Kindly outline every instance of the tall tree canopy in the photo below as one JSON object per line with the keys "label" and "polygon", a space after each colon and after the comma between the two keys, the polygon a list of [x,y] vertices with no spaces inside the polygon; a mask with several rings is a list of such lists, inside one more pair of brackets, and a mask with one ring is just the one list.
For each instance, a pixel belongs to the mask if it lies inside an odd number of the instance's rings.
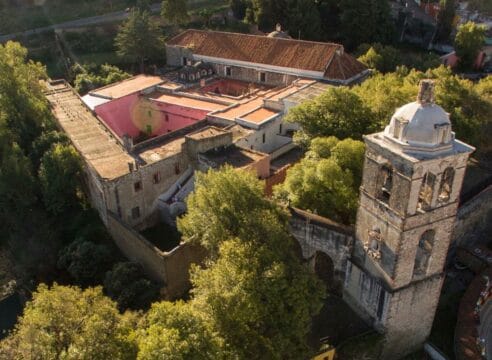
{"label": "tall tree canopy", "polygon": [[363,43],[368,43],[379,42],[384,44],[392,41],[394,33],[394,25],[390,13],[389,1],[385,0],[341,0],[340,6],[341,12],[341,17],[342,35],[347,46],[352,49]]}
{"label": "tall tree canopy", "polygon": [[73,209],[79,202],[82,193],[81,189],[82,161],[78,153],[72,145],[56,144],[42,156],[39,172],[39,178],[41,185],[43,198],[46,208],[54,214],[60,214],[65,211]]}
{"label": "tall tree canopy", "polygon": [[348,138],[342,141],[334,137],[313,139],[305,158],[288,170],[285,182],[275,188],[275,196],[297,207],[315,212],[321,215],[346,224],[351,224],[355,223],[355,217],[358,201],[358,189],[361,183],[364,146],[362,142]]}
{"label": "tall tree canopy", "polygon": [[206,270],[195,268],[192,275],[193,306],[204,315],[211,327],[225,341],[224,350],[235,355],[231,358],[250,359],[269,358],[276,359],[298,358],[308,350],[305,341],[312,316],[320,310],[323,294],[322,285],[315,277],[299,260],[294,250],[294,241],[289,233],[284,212],[273,203],[263,197],[263,183],[252,173],[225,167],[218,171],[211,170],[205,174],[198,174],[194,193],[187,198],[188,213],[178,221],[178,228],[189,242],[191,237],[209,249],[212,255]]}
{"label": "tall tree canopy", "polygon": [[435,97],[437,103],[450,113],[453,129],[456,133],[458,138],[477,147],[478,153],[485,154],[491,147],[491,142],[486,136],[483,130],[491,125],[492,119],[491,114],[492,108],[486,85],[487,79],[482,80],[476,84],[457,76],[448,68],[441,66],[424,72],[399,68],[396,72],[384,74],[376,74],[359,85],[349,88],[338,88],[330,89],[318,98],[290,110],[287,116],[287,120],[299,123],[303,129],[295,137],[300,143],[308,145],[310,140],[318,136],[335,136],[341,139],[348,137],[355,139],[361,139],[360,135],[382,130],[388,123],[397,108],[416,99],[419,81],[424,78],[430,78],[436,81]]}
{"label": "tall tree canopy", "polygon": [[82,95],[96,88],[107,85],[129,78],[131,75],[115,66],[107,64],[101,65],[98,69],[92,70],[77,64],[72,71],[77,73],[74,83],[76,90]]}
{"label": "tall tree canopy", "polygon": [[133,8],[130,13],[129,17],[120,28],[115,40],[118,55],[129,59],[139,64],[140,68],[140,72],[144,73],[144,65],[147,60],[152,60],[160,62],[165,62],[165,49],[163,37],[160,34],[160,30],[156,22],[152,20],[149,12],[137,8]]}
{"label": "tall tree canopy", "polygon": [[179,301],[174,303],[166,302],[155,303],[145,316],[140,328],[135,334],[139,347],[138,359],[145,360],[163,359],[176,360],[198,359],[209,360],[231,359],[223,348],[223,343],[218,334],[213,332],[202,313],[198,311],[190,304]]}
{"label": "tall tree canopy", "polygon": [[[219,173],[211,170],[207,174],[197,172],[195,182],[195,191],[187,197],[187,214],[183,217],[178,219],[178,229],[187,240],[198,242],[210,251],[213,258],[217,252],[220,242],[234,237],[253,239],[260,242],[268,238],[268,232],[273,226],[282,227],[286,222],[285,214],[273,203],[263,197],[263,183],[257,180],[253,173],[238,171],[230,167],[225,167]],[[271,223],[267,223],[263,219],[269,219]]]}
{"label": "tall tree canopy", "polygon": [[[363,134],[369,133],[375,130],[375,122],[373,114],[360,98],[351,89],[344,87],[331,87],[323,94],[314,100],[305,102],[289,111],[286,118],[287,121],[299,124],[302,128],[303,136],[308,139],[321,136],[335,136],[342,139],[348,137],[352,137],[356,139],[361,139]],[[302,142],[302,137],[298,137]]]}
{"label": "tall tree canopy", "polygon": [[485,27],[471,21],[459,26],[455,39],[455,46],[456,54],[459,58],[459,64],[462,69],[469,70],[473,68],[479,52],[485,43]]}
{"label": "tall tree canopy", "polygon": [[181,25],[187,23],[190,19],[187,8],[187,0],[163,0],[161,7],[161,16],[170,23],[174,25]]}
{"label": "tall tree canopy", "polygon": [[49,288],[45,285],[40,285],[37,291],[33,293],[33,298],[25,307],[24,312],[12,334],[7,339],[0,342],[0,357],[4,359],[133,359],[137,356],[135,344],[127,338],[133,326],[133,317],[129,314],[122,316],[118,311],[114,302],[103,295],[101,288],[91,288],[83,291],[78,288],[55,285]]}
{"label": "tall tree canopy", "polygon": [[[306,343],[306,336],[310,330],[311,318],[320,311],[323,293],[320,283],[309,270],[294,257],[287,258],[278,253],[281,249],[274,250],[267,245],[249,243],[242,239],[233,239],[220,243],[219,258],[207,269],[195,269],[192,275],[193,291],[193,306],[201,311],[213,330],[224,339],[226,352],[236,355],[229,358],[248,359],[297,359],[307,357],[310,351]],[[288,241],[287,233],[284,240]]]}
{"label": "tall tree canopy", "polygon": [[455,17],[455,9],[456,5],[454,0],[440,0],[440,9],[437,20],[438,32],[437,36],[440,41],[447,41],[453,29],[453,25]]}

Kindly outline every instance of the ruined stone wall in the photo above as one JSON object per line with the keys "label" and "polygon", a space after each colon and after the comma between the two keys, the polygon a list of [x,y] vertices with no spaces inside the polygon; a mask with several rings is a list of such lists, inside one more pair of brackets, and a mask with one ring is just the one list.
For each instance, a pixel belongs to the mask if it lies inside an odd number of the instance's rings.
{"label": "ruined stone wall", "polygon": [[453,248],[466,245],[470,246],[473,245],[486,244],[482,243],[488,238],[483,234],[490,234],[490,229],[492,221],[492,185],[489,186],[464,204],[460,204],[458,210],[454,228],[452,244]]}
{"label": "ruined stone wall", "polygon": [[164,286],[165,290],[165,297],[168,299],[174,299],[183,295],[189,288],[189,268],[192,263],[198,263],[202,262],[206,254],[205,250],[198,246],[183,243],[171,251],[166,253],[161,251],[129,226],[119,220],[115,214],[108,213],[108,229],[119,249],[131,260],[137,262],[142,265],[147,275]]}
{"label": "ruined stone wall", "polygon": [[[105,194],[107,201],[107,209],[115,213],[131,226],[138,226],[142,227],[151,226],[154,221],[145,221],[152,218],[157,208],[157,198],[176,182],[189,165],[189,160],[185,153],[181,152],[177,154],[151,164],[139,167],[130,173],[106,184],[105,189]],[[134,217],[132,210],[139,207],[139,217]],[[136,182],[140,182],[141,189],[136,192],[135,187]],[[159,174],[159,182],[154,183],[154,178],[155,174]]]}
{"label": "ruined stone wall", "polygon": [[290,226],[292,235],[297,239],[302,249],[302,254],[305,259],[309,259],[313,257],[317,251],[325,252],[332,260],[334,264],[335,273],[341,280],[343,278],[353,242],[353,236],[350,229],[335,223],[328,219],[297,209],[291,209],[291,213]]}
{"label": "ruined stone wall", "polygon": [[184,147],[186,152],[188,156],[193,161],[197,161],[199,153],[204,153],[210,150],[231,145],[233,140],[232,132],[224,132],[217,135],[198,139],[195,139],[190,136],[186,136]]}
{"label": "ruined stone wall", "polygon": [[104,185],[94,169],[87,164],[83,167],[84,175],[84,181],[86,193],[93,208],[98,212],[100,217],[105,224],[107,223],[106,208],[105,198],[104,193]]}

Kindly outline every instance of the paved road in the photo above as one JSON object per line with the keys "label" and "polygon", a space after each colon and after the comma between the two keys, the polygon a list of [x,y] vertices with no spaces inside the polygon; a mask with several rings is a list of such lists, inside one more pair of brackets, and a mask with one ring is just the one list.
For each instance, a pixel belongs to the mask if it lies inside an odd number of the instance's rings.
{"label": "paved road", "polygon": [[[96,25],[118,21],[124,20],[129,16],[128,12],[122,10],[102,15],[85,18],[69,21],[62,23],[33,29],[15,33],[3,35],[0,35],[0,42],[5,42],[13,39],[20,36],[27,36],[31,35],[38,34],[49,31],[59,29],[81,27]],[[155,3],[150,6],[151,12],[160,12],[161,3]]]}

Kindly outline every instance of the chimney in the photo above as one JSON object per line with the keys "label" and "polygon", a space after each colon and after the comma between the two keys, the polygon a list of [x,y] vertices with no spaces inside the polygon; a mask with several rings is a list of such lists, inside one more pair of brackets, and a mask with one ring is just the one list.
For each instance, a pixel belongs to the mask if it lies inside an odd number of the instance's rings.
{"label": "chimney", "polygon": [[277,23],[275,27],[275,28],[277,32],[281,32],[282,30],[281,24]]}
{"label": "chimney", "polygon": [[426,105],[433,104],[434,102],[434,81],[429,79],[423,79],[425,80],[421,80],[419,86],[419,90],[417,98],[417,102],[425,106]]}
{"label": "chimney", "polygon": [[123,144],[125,148],[129,153],[133,147],[133,138],[128,135],[129,134],[124,134],[123,137]]}

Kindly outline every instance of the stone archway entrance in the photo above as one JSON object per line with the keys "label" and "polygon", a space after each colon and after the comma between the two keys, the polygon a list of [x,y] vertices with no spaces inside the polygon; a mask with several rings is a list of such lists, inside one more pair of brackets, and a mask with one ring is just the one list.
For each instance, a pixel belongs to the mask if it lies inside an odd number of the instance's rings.
{"label": "stone archway entrance", "polygon": [[326,286],[328,290],[332,289],[335,285],[334,276],[334,265],[333,261],[330,256],[325,253],[321,251],[316,251],[314,258],[314,270],[316,274],[323,282]]}

